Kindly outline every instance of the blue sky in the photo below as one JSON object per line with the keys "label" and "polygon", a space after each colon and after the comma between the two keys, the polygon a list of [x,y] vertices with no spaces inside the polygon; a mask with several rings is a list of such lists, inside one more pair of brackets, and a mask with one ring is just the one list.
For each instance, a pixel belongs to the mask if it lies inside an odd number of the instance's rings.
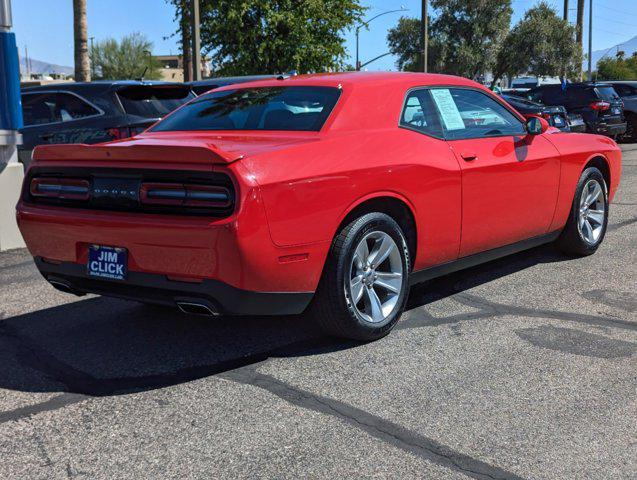
{"label": "blue sky", "polygon": [[[73,66],[72,0],[13,0],[14,29],[21,55],[25,55],[23,46],[27,45],[32,58],[57,64]],[[143,32],[154,42],[154,54],[177,53],[176,38],[164,39],[175,30],[173,8],[163,0],[88,0],[88,13],[89,35],[99,40],[110,37],[118,38],[133,32]],[[637,0],[594,0],[594,11],[593,50],[606,49],[614,45],[628,40],[637,34]],[[388,29],[395,25],[401,14],[388,14],[372,22],[369,31],[361,30],[360,56],[362,62],[387,52],[386,37]],[[362,0],[368,8],[367,19],[382,11],[400,8],[402,4],[409,10],[406,15],[420,17],[420,0]],[[514,22],[522,16],[525,10],[537,3],[537,0],[513,0]],[[394,60],[390,55],[368,66],[370,70],[380,70],[395,69]],[[355,44],[353,31],[347,34],[347,46],[353,61]],[[561,13],[564,0],[548,0]],[[588,0],[586,0],[585,46],[587,46],[588,18]],[[571,9],[576,8],[577,0],[570,0]],[[570,21],[575,20],[575,9],[570,12]]]}

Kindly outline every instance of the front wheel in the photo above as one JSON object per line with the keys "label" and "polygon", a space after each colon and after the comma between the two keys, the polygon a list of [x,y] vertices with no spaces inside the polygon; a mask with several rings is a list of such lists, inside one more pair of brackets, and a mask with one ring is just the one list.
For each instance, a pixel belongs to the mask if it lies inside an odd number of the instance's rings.
{"label": "front wheel", "polygon": [[359,217],[343,228],[334,239],[316,295],[311,307],[312,315],[327,333],[339,337],[365,341],[375,340],[388,334],[399,319],[405,307],[408,293],[408,278],[410,270],[410,259],[406,239],[400,226],[388,215],[378,212],[372,212]]}
{"label": "front wheel", "polygon": [[558,245],[565,253],[584,256],[593,254],[602,242],[606,232],[608,217],[608,189],[604,178],[600,170],[594,167],[590,167],[583,172],[578,182],[570,214],[566,226],[557,241]]}

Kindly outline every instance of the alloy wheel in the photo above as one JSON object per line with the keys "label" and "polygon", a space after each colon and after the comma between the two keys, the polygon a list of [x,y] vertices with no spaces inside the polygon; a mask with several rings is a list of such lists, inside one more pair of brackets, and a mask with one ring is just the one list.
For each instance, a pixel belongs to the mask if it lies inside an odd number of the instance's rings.
{"label": "alloy wheel", "polygon": [[578,220],[578,229],[580,234],[585,241],[591,245],[595,245],[599,239],[604,229],[605,217],[605,196],[603,188],[598,181],[594,179],[590,179],[586,183],[581,193]]}
{"label": "alloy wheel", "polygon": [[379,231],[374,231],[365,235],[358,244],[351,262],[348,288],[350,293],[351,302],[355,309],[362,318],[371,323],[381,323],[390,316],[399,299],[405,279],[403,268],[403,263],[399,248],[393,238],[385,232]]}

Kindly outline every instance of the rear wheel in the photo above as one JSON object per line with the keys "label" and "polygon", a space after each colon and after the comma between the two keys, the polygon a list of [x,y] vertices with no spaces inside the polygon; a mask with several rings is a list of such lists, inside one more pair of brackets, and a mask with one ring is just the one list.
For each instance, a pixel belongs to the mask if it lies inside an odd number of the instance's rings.
{"label": "rear wheel", "polygon": [[626,117],[627,124],[627,128],[625,133],[622,138],[625,141],[631,143],[637,142],[637,115],[631,114]]}
{"label": "rear wheel", "polygon": [[408,292],[408,277],[410,269],[410,259],[406,239],[399,225],[388,215],[378,212],[362,215],[343,228],[334,240],[311,310],[312,315],[327,333],[335,336],[364,341],[376,340],[389,333],[399,319],[404,309]]}
{"label": "rear wheel", "polygon": [[583,171],[577,186],[570,214],[566,225],[557,242],[559,247],[566,253],[577,255],[589,255],[594,253],[602,242],[606,232],[608,217],[608,196],[606,183],[601,171],[593,166]]}

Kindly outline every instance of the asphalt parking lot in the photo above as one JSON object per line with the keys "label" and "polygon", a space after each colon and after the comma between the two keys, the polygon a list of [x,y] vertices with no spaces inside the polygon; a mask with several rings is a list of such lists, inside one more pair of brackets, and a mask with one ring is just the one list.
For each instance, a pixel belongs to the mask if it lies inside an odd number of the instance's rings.
{"label": "asphalt parking lot", "polygon": [[25,249],[0,254],[0,478],[412,478],[637,479],[637,145],[625,145],[622,185],[611,210],[608,235],[596,256],[570,259],[545,246],[430,282],[412,290],[409,311],[391,336],[371,344],[342,343],[322,337],[306,317],[209,319],[97,296],[78,298],[56,292],[41,279]]}

